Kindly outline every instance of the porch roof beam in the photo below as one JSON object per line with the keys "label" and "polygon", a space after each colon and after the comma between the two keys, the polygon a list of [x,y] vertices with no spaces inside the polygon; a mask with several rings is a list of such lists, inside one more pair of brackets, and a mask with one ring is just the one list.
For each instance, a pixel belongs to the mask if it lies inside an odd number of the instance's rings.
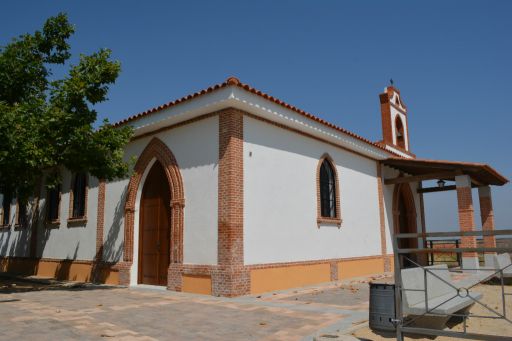
{"label": "porch roof beam", "polygon": [[477,180],[472,177],[471,180],[472,183],[472,187],[481,187],[486,185],[484,183]]}
{"label": "porch roof beam", "polygon": [[453,178],[457,175],[460,175],[460,172],[455,171],[445,172],[437,172],[419,175],[411,176],[401,176],[384,180],[385,185],[395,184],[415,182],[426,180],[439,179],[449,179]]}
{"label": "porch roof beam", "polygon": [[[423,193],[440,192],[454,190],[456,190],[456,185],[446,185],[448,186],[440,187],[431,187],[419,188],[417,189],[417,193]],[[473,188],[477,188],[482,187],[473,183],[471,187]]]}
{"label": "porch roof beam", "polygon": [[454,185],[447,185],[449,186],[439,187],[433,187],[419,188],[417,189],[417,193],[423,193],[440,192],[445,191],[456,190],[456,186]]}

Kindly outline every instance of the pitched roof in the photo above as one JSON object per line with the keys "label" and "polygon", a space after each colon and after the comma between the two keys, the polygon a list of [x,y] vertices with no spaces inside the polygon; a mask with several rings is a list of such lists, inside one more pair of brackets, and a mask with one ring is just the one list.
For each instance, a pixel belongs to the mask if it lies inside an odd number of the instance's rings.
{"label": "pitched roof", "polygon": [[152,114],[204,95],[229,86],[236,86],[263,98],[302,115],[312,120],[350,136],[393,155],[402,156],[387,149],[377,142],[373,142],[368,139],[327,121],[281,100],[252,87],[250,85],[243,83],[236,77],[229,77],[223,82],[194,93],[175,100],[147,110],[143,112],[133,115],[114,124],[114,126],[120,126]]}
{"label": "pitched roof", "polygon": [[[420,175],[429,174],[442,171],[444,172],[459,171],[463,174],[469,175],[484,185],[492,185],[501,186],[507,183],[508,179],[506,178],[489,165],[481,163],[474,163],[454,161],[419,159],[387,158],[380,163],[412,175]],[[443,179],[454,180],[455,172],[454,175],[443,177]]]}

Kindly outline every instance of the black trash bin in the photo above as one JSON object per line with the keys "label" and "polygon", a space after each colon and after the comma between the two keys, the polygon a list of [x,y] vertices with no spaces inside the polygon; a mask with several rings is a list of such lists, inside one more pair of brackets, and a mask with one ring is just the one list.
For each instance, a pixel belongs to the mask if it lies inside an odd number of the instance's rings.
{"label": "black trash bin", "polygon": [[392,320],[396,318],[395,307],[395,285],[392,283],[380,282],[371,282],[370,286],[369,325],[370,329],[380,331],[395,331],[396,329],[392,321]]}

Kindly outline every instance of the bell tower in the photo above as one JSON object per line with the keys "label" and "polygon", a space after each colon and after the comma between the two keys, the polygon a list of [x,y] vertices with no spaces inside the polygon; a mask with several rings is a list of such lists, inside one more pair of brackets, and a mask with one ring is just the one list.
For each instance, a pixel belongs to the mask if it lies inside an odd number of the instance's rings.
{"label": "bell tower", "polygon": [[380,101],[382,120],[382,127],[383,139],[382,143],[387,147],[385,148],[395,149],[402,152],[410,153],[409,132],[408,127],[407,108],[403,102],[399,90],[392,85],[384,88],[384,93],[380,94]]}

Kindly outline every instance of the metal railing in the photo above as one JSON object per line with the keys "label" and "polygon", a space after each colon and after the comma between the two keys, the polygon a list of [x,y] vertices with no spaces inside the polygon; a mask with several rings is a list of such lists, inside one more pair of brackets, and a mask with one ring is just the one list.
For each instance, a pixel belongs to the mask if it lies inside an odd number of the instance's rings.
{"label": "metal railing", "polygon": [[440,247],[435,247],[438,246],[452,245],[455,249],[459,248],[460,243],[460,239],[431,239],[427,241],[427,245],[432,251],[428,256],[429,265],[440,264],[447,263],[451,265],[461,266],[461,262],[462,258],[460,253],[452,252],[454,253],[440,253],[448,256],[438,259],[435,257],[439,254],[435,251]]}
{"label": "metal railing", "polygon": [[[474,278],[474,283],[458,287],[451,281],[446,280],[446,276],[440,276],[437,271],[451,271],[447,268],[428,268],[421,264],[418,255],[432,254],[432,248],[398,248],[400,239],[411,239],[441,237],[502,236],[512,236],[512,230],[496,230],[492,231],[468,231],[395,234],[393,238],[395,289],[395,297],[396,319],[392,321],[396,326],[396,337],[398,341],[402,341],[405,334],[436,336],[446,336],[455,338],[491,341],[512,340],[512,335],[503,335],[487,334],[467,330],[467,318],[498,319],[508,322],[512,326],[512,322],[506,308],[506,296],[512,296],[512,286],[508,287],[509,291],[505,291],[504,272],[507,268],[512,268],[512,264],[502,268],[465,268],[457,271],[462,272],[466,271],[473,274],[480,274]],[[479,284],[489,281],[494,278],[498,278],[501,289],[501,307],[493,307],[483,302],[479,295],[472,295],[471,291]],[[418,315],[405,316],[403,309],[403,297],[407,291],[417,291],[424,292],[424,311]],[[470,300],[471,305],[480,305],[487,314],[473,314],[469,311],[462,313],[440,313],[434,311],[444,311],[440,307],[457,298]],[[446,319],[456,317],[462,319],[463,331],[448,330],[422,326],[417,322],[426,317],[437,317]],[[465,253],[493,253],[512,252],[512,247],[461,247],[459,243],[456,247],[436,248],[435,253],[456,253],[460,257]],[[402,277],[402,263],[423,269],[423,289],[404,287]],[[453,290],[453,295],[434,305],[429,305],[429,277],[440,281]]]}

